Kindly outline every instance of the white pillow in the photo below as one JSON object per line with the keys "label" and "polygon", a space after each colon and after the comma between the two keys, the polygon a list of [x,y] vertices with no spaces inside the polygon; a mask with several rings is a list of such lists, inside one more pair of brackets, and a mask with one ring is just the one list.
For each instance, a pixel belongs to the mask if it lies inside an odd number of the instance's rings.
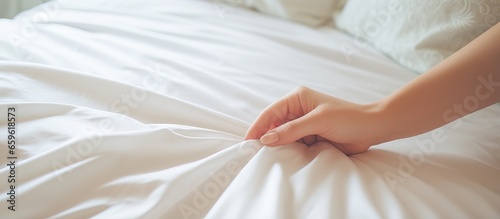
{"label": "white pillow", "polygon": [[224,2],[233,5],[238,5],[255,9],[260,12],[290,20],[314,27],[320,26],[331,21],[332,15],[336,10],[339,11],[342,7],[345,1],[346,0],[217,0],[215,1]]}
{"label": "white pillow", "polygon": [[464,46],[485,31],[500,21],[500,0],[348,0],[343,9],[335,18],[335,23],[339,29],[346,31],[355,36],[358,41],[365,41],[371,44],[404,66],[418,73],[423,73]]}
{"label": "white pillow", "polygon": [[0,0],[0,18],[12,18],[20,12],[31,8],[37,5],[45,2],[49,0]]}

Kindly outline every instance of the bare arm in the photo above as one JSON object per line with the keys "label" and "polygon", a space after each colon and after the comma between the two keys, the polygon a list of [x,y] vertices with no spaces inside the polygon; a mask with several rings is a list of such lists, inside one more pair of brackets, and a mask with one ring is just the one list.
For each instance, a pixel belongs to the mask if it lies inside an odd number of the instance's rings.
{"label": "bare arm", "polygon": [[489,30],[448,58],[391,95],[377,103],[382,107],[387,118],[392,118],[391,127],[386,127],[390,130],[394,130],[381,141],[396,139],[420,134],[441,126],[468,114],[500,101],[500,23]]}
{"label": "bare arm", "polygon": [[246,139],[260,139],[263,143],[269,146],[281,145],[299,140],[307,144],[313,143],[317,141],[328,141],[347,154],[352,154],[366,151],[370,146],[384,142],[416,135],[432,130],[468,114],[500,101],[500,24],[497,24],[472,42],[430,70],[389,96],[372,104],[362,105],[353,103],[323,94],[307,88],[299,88],[266,108],[251,126],[246,135]]}

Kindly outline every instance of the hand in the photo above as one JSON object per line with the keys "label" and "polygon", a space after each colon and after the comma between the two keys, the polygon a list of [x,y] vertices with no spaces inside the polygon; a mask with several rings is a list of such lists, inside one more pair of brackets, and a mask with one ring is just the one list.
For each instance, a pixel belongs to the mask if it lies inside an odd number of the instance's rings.
{"label": "hand", "polygon": [[[443,61],[387,97],[369,105],[360,105],[329,96],[304,87],[300,87],[268,107],[262,112],[248,130],[245,139],[260,139],[263,144],[270,146],[282,145],[295,141],[299,141],[309,145],[319,141],[327,141],[348,155],[363,152],[373,145],[392,140],[414,136],[424,133],[500,101],[500,65],[498,61],[500,54],[500,22],[466,46]],[[474,100],[474,107],[464,107],[468,100]]]}
{"label": "hand", "polygon": [[262,143],[268,146],[275,146],[282,145],[297,141],[310,145],[319,141],[326,141],[330,143],[347,155],[364,152],[371,146],[381,142],[377,140],[377,136],[382,130],[378,121],[382,120],[377,116],[378,110],[377,104],[365,105],[361,105],[342,100],[316,91],[305,87],[299,87],[292,92],[263,110],[248,130],[245,139],[260,139]]}

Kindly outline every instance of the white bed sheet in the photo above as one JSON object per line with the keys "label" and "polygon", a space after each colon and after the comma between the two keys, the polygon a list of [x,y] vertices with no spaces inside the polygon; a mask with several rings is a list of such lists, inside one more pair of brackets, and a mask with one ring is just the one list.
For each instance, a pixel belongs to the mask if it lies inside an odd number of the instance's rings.
{"label": "white bed sheet", "polygon": [[244,134],[250,123],[265,106],[301,84],[354,102],[365,103],[386,96],[416,76],[369,47],[331,28],[318,30],[211,1],[163,0],[136,1],[132,0],[67,0],[50,2],[22,14],[13,20],[0,20],[0,98],[1,115],[7,114],[7,108],[16,107],[16,212],[8,211],[9,183],[5,183],[10,173],[7,156],[7,118],[1,120],[0,218],[7,218],[349,218],[492,218],[500,216],[500,105],[495,105],[430,133],[379,145],[364,153],[348,157],[324,142],[310,147],[297,143],[275,148],[264,147],[257,141],[243,141]]}

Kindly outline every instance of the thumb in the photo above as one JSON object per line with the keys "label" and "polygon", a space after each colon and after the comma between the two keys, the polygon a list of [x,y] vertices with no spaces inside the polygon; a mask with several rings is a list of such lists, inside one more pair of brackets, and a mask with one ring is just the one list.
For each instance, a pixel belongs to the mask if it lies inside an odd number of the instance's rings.
{"label": "thumb", "polygon": [[260,139],[262,143],[268,146],[273,146],[282,145],[294,142],[306,136],[310,135],[317,134],[316,128],[317,124],[315,121],[315,117],[313,112],[312,112],[297,119],[290,121],[279,126],[263,135]]}

